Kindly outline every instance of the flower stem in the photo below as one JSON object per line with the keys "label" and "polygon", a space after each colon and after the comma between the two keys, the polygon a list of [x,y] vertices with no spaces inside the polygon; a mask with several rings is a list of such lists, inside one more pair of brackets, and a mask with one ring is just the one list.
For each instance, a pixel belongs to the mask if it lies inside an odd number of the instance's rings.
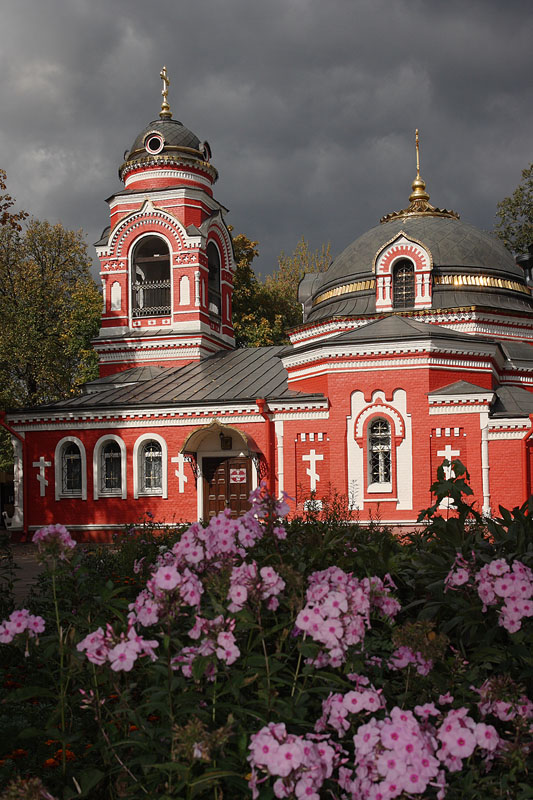
{"label": "flower stem", "polygon": [[64,650],[63,631],[60,623],[56,584],[56,562],[54,558],[52,565],[52,589],[55,613],[56,625],[58,635],[59,653],[59,696],[60,718],[60,728],[62,736],[62,774],[65,775],[66,771],[66,742],[65,738],[66,732],[65,727],[65,696],[64,673]]}

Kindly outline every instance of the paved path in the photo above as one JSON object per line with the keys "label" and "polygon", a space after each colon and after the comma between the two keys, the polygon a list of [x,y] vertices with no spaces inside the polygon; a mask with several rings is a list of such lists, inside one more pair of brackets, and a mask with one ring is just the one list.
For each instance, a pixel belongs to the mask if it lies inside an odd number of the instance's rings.
{"label": "paved path", "polygon": [[24,603],[29,593],[30,588],[39,574],[43,570],[37,559],[37,546],[31,543],[12,543],[12,547],[14,562],[20,568],[15,570],[15,582],[14,586],[15,602],[15,607],[21,607]]}

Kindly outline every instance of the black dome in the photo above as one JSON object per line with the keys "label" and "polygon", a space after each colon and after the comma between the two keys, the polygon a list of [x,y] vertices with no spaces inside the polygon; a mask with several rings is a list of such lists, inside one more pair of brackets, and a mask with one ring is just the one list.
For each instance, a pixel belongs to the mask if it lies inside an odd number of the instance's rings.
{"label": "black dome", "polygon": [[[307,275],[300,285],[300,300],[305,306],[305,322],[341,316],[357,316],[376,313],[375,276],[374,267],[377,254],[401,233],[419,242],[431,253],[433,261],[433,277],[432,308],[441,309],[475,305],[507,310],[533,312],[533,301],[525,283],[523,270],[517,265],[508,250],[493,236],[457,219],[444,215],[416,214],[394,218],[373,228],[354,241],[334,260],[328,270],[317,275]],[[491,285],[457,285],[443,282],[441,276],[487,276],[494,279]],[[353,283],[360,284],[354,291],[346,291],[317,302],[327,291]]]}
{"label": "black dome", "polygon": [[138,134],[133,143],[130,150],[125,153],[125,161],[131,161],[146,157],[148,155],[145,147],[145,140],[148,134],[152,132],[158,134],[162,137],[164,144],[160,154],[168,153],[176,149],[183,149],[197,151],[194,153],[188,153],[189,156],[203,158],[202,150],[199,138],[179,121],[171,119],[158,119],[151,122]]}

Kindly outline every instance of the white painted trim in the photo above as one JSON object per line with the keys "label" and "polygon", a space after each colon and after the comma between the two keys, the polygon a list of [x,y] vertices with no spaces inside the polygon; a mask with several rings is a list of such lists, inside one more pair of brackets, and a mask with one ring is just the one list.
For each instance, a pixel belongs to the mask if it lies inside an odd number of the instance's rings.
{"label": "white painted trim", "polygon": [[280,497],[284,489],[284,421],[276,417],[274,423],[274,427],[277,445],[277,463],[278,491]]}
{"label": "white painted trim", "polygon": [[[118,436],[114,434],[105,434],[97,440],[93,450],[93,499],[112,497],[120,497],[127,500],[127,460],[126,447],[124,441]],[[102,446],[109,440],[115,441],[119,445],[121,452],[121,490],[116,492],[101,492],[100,487],[100,451]]]}
{"label": "white painted trim", "polygon": [[12,435],[11,440],[14,457],[14,512],[11,521],[10,530],[24,529],[24,486],[23,463],[23,451],[22,442],[16,437]]}
{"label": "white painted trim", "polygon": [[478,403],[480,404],[459,404],[439,406],[429,406],[429,415],[455,414],[472,413],[482,413],[490,411],[490,406],[487,404]]}
{"label": "white painted trim", "polygon": [[[133,494],[135,500],[142,496],[159,496],[164,499],[168,499],[168,450],[166,440],[158,434],[152,432],[143,434],[137,438],[134,444],[133,451]],[[140,485],[140,474],[142,470],[139,460],[139,453],[144,442],[153,440],[157,442],[161,445],[162,457],[162,489],[157,491],[151,491],[141,490]]]}
{"label": "white painted trim", "polygon": [[[59,440],[56,446],[54,456],[55,500],[74,498],[87,500],[87,473],[86,450],[82,440],[72,435],[67,435]],[[68,443],[73,443],[79,448],[81,461],[81,492],[77,493],[68,493],[62,491],[62,453],[63,447]]]}
{"label": "white painted trim", "polygon": [[480,415],[481,441],[481,457],[482,485],[483,499],[482,512],[484,516],[488,517],[491,513],[490,488],[489,475],[490,471],[489,454],[488,433],[489,429],[488,422],[488,413],[485,412]]}

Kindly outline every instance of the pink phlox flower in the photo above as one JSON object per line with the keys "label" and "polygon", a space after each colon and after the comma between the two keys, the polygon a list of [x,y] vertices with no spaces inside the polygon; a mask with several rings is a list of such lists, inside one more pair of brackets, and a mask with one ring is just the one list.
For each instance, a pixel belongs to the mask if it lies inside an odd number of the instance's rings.
{"label": "pink phlox flower", "polygon": [[61,560],[65,560],[67,551],[76,547],[76,543],[72,538],[66,527],[60,524],[51,524],[36,531],[32,538],[32,542],[37,544],[40,552],[48,552],[52,555],[57,554]]}
{"label": "pink phlox flower", "polygon": [[134,561],[133,570],[134,574],[139,574],[142,570],[143,566],[143,562],[144,562],[146,557],[142,557],[142,558],[138,560],[136,558]]}
{"label": "pink phlox flower", "polygon": [[119,643],[109,650],[108,657],[113,671],[131,671],[132,668],[138,656],[138,652],[137,643],[130,641],[124,641]]}
{"label": "pink phlox flower", "polygon": [[153,575],[153,583],[156,588],[166,591],[171,591],[177,586],[180,581],[180,575],[174,566],[169,565],[160,567]]}
{"label": "pink phlox flower", "polygon": [[487,725],[484,723],[479,723],[475,725],[474,733],[477,745],[481,748],[491,752],[497,749],[500,742],[500,738],[495,728],[491,725]]}
{"label": "pink phlox flower", "polygon": [[498,577],[501,576],[510,571],[510,568],[507,562],[503,559],[495,559],[486,566],[486,570],[490,576]]}
{"label": "pink phlox flower", "polygon": [[154,649],[160,645],[156,640],[149,640],[145,639],[138,634],[133,626],[130,626],[127,635],[128,640],[135,644],[138,654],[143,654],[148,656],[152,662],[156,662],[157,658]]}
{"label": "pink phlox flower", "polygon": [[27,620],[27,629],[30,636],[35,636],[45,631],[45,621],[41,616],[37,615],[32,615],[30,614]]}
{"label": "pink phlox flower", "polygon": [[89,634],[77,644],[76,649],[80,652],[86,651],[85,655],[90,662],[99,665],[103,665],[108,660],[109,646],[109,639],[104,633],[103,629],[100,626],[97,630]]}
{"label": "pink phlox flower", "polygon": [[430,659],[425,659],[419,651],[414,652],[410,647],[403,645],[394,651],[388,663],[388,667],[392,670],[400,670],[411,664],[415,665],[417,673],[424,676],[428,674],[433,667],[433,661]]}
{"label": "pink phlox flower", "polygon": [[438,710],[433,702],[429,702],[422,705],[416,705],[414,708],[414,713],[423,719],[428,719],[432,716],[437,716],[441,713],[439,709]]}
{"label": "pink phlox flower", "polygon": [[217,644],[216,654],[219,659],[230,665],[234,663],[240,655],[240,651],[236,644],[235,636],[229,631],[223,631],[218,634],[216,642]]}

